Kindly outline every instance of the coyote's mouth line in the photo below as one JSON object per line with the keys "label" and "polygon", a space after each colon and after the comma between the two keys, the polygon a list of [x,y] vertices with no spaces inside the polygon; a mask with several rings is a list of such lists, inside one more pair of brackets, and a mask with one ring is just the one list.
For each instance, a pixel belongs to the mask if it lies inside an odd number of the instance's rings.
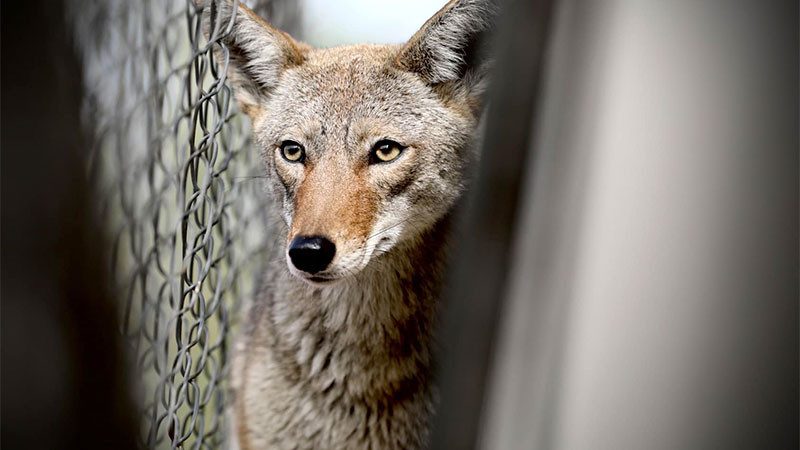
{"label": "coyote's mouth line", "polygon": [[337,280],[336,278],[330,278],[313,276],[306,278],[306,279],[314,282],[323,284],[326,283],[330,283]]}
{"label": "coyote's mouth line", "polygon": [[319,286],[323,285],[327,286],[335,284],[343,279],[342,277],[335,277],[315,276],[305,273],[294,273],[293,275],[298,278],[304,282],[313,286]]}

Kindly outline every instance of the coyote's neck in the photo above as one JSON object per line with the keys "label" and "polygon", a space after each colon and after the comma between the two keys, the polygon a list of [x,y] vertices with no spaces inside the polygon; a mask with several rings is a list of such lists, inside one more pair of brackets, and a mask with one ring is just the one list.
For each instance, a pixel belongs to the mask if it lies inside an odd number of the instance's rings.
{"label": "coyote's neck", "polygon": [[448,235],[449,220],[443,220],[413,242],[406,242],[373,260],[363,272],[330,287],[314,288],[286,274],[278,279],[279,287],[275,292],[268,307],[268,342],[282,370],[310,388],[324,392],[341,389],[343,393],[363,399],[414,395],[429,389],[432,337],[444,264],[444,237]]}
{"label": "coyote's neck", "polygon": [[364,271],[330,287],[314,288],[291,276],[286,269],[285,262],[276,260],[263,296],[247,313],[248,322],[234,361],[234,387],[238,393],[235,409],[240,448],[360,448],[421,449],[426,441],[433,407],[431,380],[432,337],[444,264],[444,239],[449,233],[449,220],[444,220],[413,242],[405,243],[374,259]]}

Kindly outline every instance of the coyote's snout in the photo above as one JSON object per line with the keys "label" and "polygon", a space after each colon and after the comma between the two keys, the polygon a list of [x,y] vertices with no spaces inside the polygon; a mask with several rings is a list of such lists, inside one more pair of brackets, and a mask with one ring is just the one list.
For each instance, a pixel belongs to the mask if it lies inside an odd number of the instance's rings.
{"label": "coyote's snout", "polygon": [[418,157],[413,146],[396,141],[406,140],[396,136],[382,121],[370,118],[359,118],[348,122],[325,117],[325,110],[334,105],[341,105],[342,99],[331,99],[327,105],[316,95],[320,110],[313,113],[321,122],[305,124],[310,127],[325,128],[325,135],[307,139],[308,133],[298,132],[276,146],[276,155],[273,159],[284,203],[284,217],[288,227],[286,246],[287,260],[291,272],[302,279],[320,283],[334,281],[360,272],[375,255],[388,251],[411,223],[414,206],[406,191],[416,179],[415,167]]}
{"label": "coyote's snout", "polygon": [[218,61],[225,63],[241,108],[252,120],[255,141],[262,154],[280,225],[275,231],[282,257],[268,272],[264,292],[247,313],[248,324],[236,352],[234,368],[236,434],[241,448],[421,448],[425,443],[433,402],[430,369],[432,364],[431,337],[444,261],[444,242],[450,233],[450,212],[465,188],[465,171],[473,160],[471,144],[480,112],[484,78],[474,50],[477,34],[487,28],[491,10],[484,0],[454,0],[447,4],[404,45],[362,45],[316,50],[271,27],[244,6],[218,0],[204,15],[210,36],[230,29],[216,50]]}

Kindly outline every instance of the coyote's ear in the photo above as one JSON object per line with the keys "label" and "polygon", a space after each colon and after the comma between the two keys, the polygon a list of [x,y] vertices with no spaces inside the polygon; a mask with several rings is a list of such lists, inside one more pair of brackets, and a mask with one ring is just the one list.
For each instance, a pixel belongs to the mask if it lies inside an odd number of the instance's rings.
{"label": "coyote's ear", "polygon": [[432,86],[449,83],[467,83],[476,87],[482,84],[481,79],[486,71],[488,61],[479,51],[480,38],[493,22],[496,8],[490,0],[451,0],[431,18],[420,29],[401,50],[396,59],[396,64],[403,69],[416,73]]}
{"label": "coyote's ear", "polygon": [[203,27],[207,38],[211,41],[218,37],[223,46],[215,45],[215,54],[221,66],[228,60],[227,77],[233,84],[242,111],[253,117],[259,114],[260,99],[276,86],[282,71],[286,68],[302,63],[308,47],[292,39],[289,35],[274,28],[240,2],[233,3],[229,0],[212,0],[202,2]]}

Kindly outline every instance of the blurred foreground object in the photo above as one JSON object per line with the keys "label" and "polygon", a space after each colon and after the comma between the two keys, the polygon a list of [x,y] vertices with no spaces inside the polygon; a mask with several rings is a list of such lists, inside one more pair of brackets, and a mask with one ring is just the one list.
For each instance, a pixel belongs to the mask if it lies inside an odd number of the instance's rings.
{"label": "blurred foreground object", "polygon": [[106,242],[92,206],[94,199],[85,175],[86,142],[80,121],[81,71],[66,30],[62,1],[27,1],[2,4],[2,398],[2,445],[8,449],[113,448],[134,448],[135,423],[118,331],[116,306],[111,296],[104,257]]}

